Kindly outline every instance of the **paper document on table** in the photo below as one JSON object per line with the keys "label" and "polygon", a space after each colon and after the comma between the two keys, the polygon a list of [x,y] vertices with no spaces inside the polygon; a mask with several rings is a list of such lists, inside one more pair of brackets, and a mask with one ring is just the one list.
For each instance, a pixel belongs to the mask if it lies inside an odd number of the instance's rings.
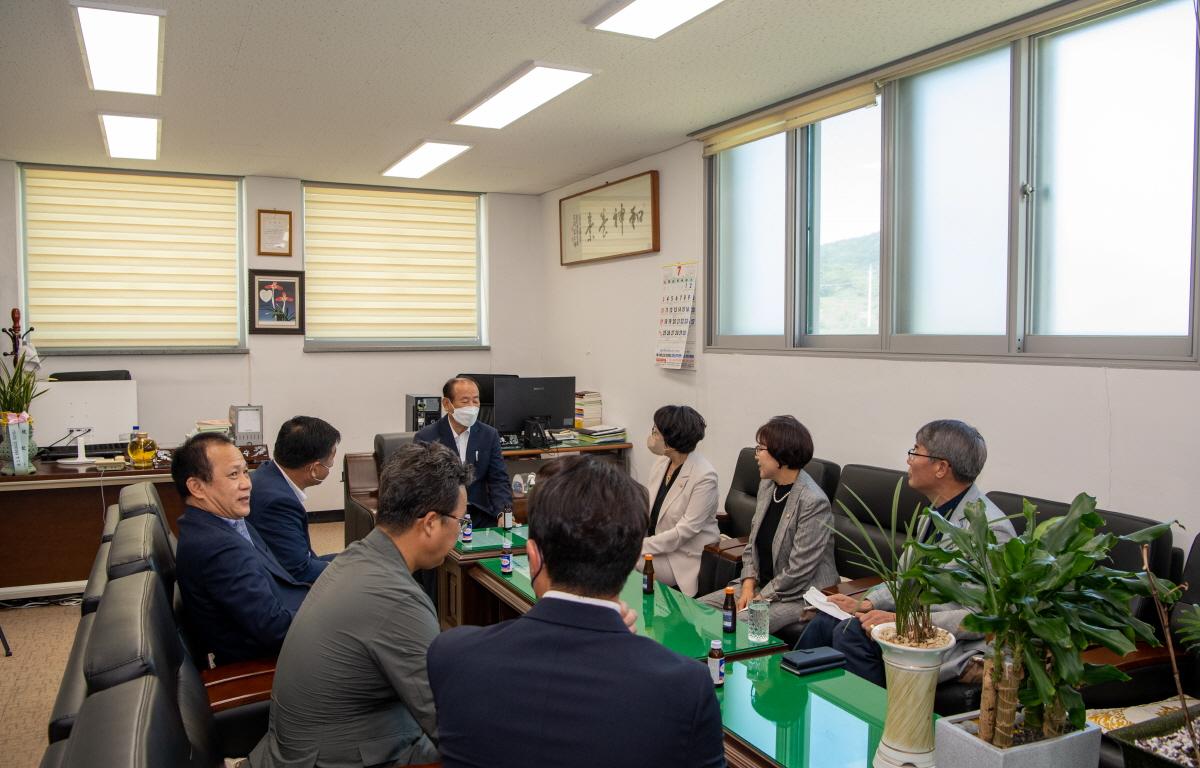
{"label": "paper document on table", "polygon": [[829,600],[821,591],[814,587],[811,587],[803,596],[804,600],[812,607],[840,620],[851,618],[851,615]]}

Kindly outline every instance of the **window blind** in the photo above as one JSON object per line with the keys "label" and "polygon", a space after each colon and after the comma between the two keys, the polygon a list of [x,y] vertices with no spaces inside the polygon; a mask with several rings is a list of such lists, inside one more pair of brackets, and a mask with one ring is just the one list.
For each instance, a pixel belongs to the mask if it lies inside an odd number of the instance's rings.
{"label": "window blind", "polygon": [[52,168],[23,168],[27,305],[30,324],[36,326],[36,345],[42,349],[91,349],[205,347],[230,348],[239,346],[238,180]]}
{"label": "window blind", "polygon": [[306,337],[315,340],[372,344],[405,343],[480,343],[479,303],[478,196],[473,194],[425,192],[395,189],[324,186],[308,183],[304,189],[304,242],[307,295],[306,302]]}

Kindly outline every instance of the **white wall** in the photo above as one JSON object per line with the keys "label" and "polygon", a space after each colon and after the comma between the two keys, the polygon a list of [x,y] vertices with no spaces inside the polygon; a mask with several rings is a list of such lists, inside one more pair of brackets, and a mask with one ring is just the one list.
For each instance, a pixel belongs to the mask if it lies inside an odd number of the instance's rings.
{"label": "white wall", "polygon": [[[988,441],[990,458],[980,482],[982,487],[1068,501],[1081,490],[1097,496],[1102,507],[1160,519],[1179,518],[1189,530],[1175,532],[1176,543],[1187,547],[1200,521],[1200,409],[1197,405],[1200,371],[1113,369],[1048,365],[902,361],[787,355],[698,354],[696,373],[656,369],[653,352],[661,265],[704,258],[703,167],[699,143],[688,144],[542,195],[543,269],[549,316],[544,363],[549,372],[576,374],[580,386],[598,389],[604,396],[606,422],[626,424],[637,447],[633,467],[643,479],[653,459],[643,445],[654,409],[668,402],[695,406],[710,424],[700,449],[716,466],[726,489],[739,448],[753,443],[755,429],[773,414],[793,413],[813,431],[817,455],[841,463],[864,463],[901,469],[916,428],[933,418],[958,417],[978,427]],[[660,170],[661,253],[565,268],[558,265],[557,200],[592,186],[651,169]],[[699,286],[697,306],[703,323],[703,285]]]}
{"label": "white wall", "polygon": [[[540,312],[527,301],[528,291],[540,292],[543,276],[535,255],[540,247],[540,213],[538,197],[496,194],[486,197],[487,216],[502,225],[486,230],[485,246],[492,262],[486,281],[489,302],[500,311],[492,311],[491,351],[302,353],[303,336],[248,335],[249,354],[47,356],[43,371],[125,368],[139,383],[139,424],[165,445],[177,445],[198,418],[226,417],[230,404],[263,404],[266,441],[271,444],[281,423],[296,414],[324,417],[342,432],[341,452],[370,451],[375,433],[404,429],[403,407],[405,394],[439,393],[443,380],[461,371],[538,372],[541,366]],[[303,270],[302,189],[299,179],[246,177],[244,187],[243,245],[247,267]],[[0,160],[0,275],[0,305],[7,326],[8,309],[18,305],[19,294],[12,276],[18,275],[16,165]],[[293,258],[257,256],[256,209],[293,210]],[[309,510],[342,509],[340,469],[326,483],[309,491]]]}

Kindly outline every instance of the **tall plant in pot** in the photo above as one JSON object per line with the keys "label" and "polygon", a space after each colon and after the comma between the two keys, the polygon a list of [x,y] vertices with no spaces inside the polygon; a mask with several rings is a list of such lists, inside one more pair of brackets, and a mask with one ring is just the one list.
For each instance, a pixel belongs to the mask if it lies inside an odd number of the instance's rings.
{"label": "tall plant in pot", "polygon": [[[27,364],[25,352],[16,355],[11,368],[0,359],[0,474],[28,474],[35,471],[27,459],[37,451],[32,439],[32,429],[27,413],[33,400],[46,391],[38,389],[35,371]],[[10,438],[13,434],[15,442],[10,445]]]}
{"label": "tall plant in pot", "polygon": [[[1129,678],[1111,665],[1086,664],[1081,655],[1090,646],[1101,645],[1121,656],[1134,650],[1136,639],[1157,645],[1154,629],[1131,614],[1130,600],[1152,594],[1147,574],[1118,570],[1104,564],[1117,541],[1149,542],[1169,529],[1173,523],[1162,523],[1125,536],[1099,532],[1105,521],[1095,510],[1095,499],[1081,492],[1064,515],[1037,523],[1034,504],[1024,502],[1025,531],[1002,545],[997,544],[981,504],[968,506],[966,527],[955,527],[935,512],[929,513],[933,525],[954,543],[953,549],[916,545],[925,555],[920,567],[931,597],[955,602],[970,610],[962,628],[990,635],[993,644],[985,659],[981,711],[938,721],[937,759],[945,764],[1004,765],[1017,759],[1015,750],[1047,752],[1037,763],[1059,767],[1097,764],[1100,732],[1085,722],[1085,710],[1079,686]],[[976,733],[969,733],[958,724],[977,720]]]}
{"label": "tall plant in pot", "polygon": [[955,645],[955,638],[951,633],[934,625],[923,576],[927,549],[915,547],[916,534],[924,528],[920,521],[927,512],[917,511],[902,525],[899,521],[899,501],[903,483],[903,478],[897,482],[893,497],[889,525],[885,526],[853,490],[848,490],[877,527],[889,534],[887,551],[880,551],[862,523],[841,500],[837,502],[856,527],[863,543],[834,529],[858,557],[850,562],[868,569],[887,587],[895,602],[895,622],[881,624],[872,629],[872,636],[881,647],[887,684],[888,704],[883,734],[874,759],[874,768],[931,767],[934,763],[933,704],[943,655]]}

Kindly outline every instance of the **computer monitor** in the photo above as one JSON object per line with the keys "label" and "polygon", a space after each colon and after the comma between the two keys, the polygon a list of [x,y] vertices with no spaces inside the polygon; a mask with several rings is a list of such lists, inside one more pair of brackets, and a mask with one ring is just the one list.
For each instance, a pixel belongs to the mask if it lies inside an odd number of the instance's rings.
{"label": "computer monitor", "polygon": [[497,378],[494,382],[494,427],[501,433],[520,433],[526,421],[532,419],[551,429],[559,429],[573,426],[575,377],[522,377],[518,378]]}
{"label": "computer monitor", "polygon": [[495,382],[504,379],[516,379],[518,375],[510,374],[497,374],[489,373],[485,374],[465,373],[459,373],[457,377],[467,377],[476,381],[480,392],[480,406],[479,421],[494,427]]}

